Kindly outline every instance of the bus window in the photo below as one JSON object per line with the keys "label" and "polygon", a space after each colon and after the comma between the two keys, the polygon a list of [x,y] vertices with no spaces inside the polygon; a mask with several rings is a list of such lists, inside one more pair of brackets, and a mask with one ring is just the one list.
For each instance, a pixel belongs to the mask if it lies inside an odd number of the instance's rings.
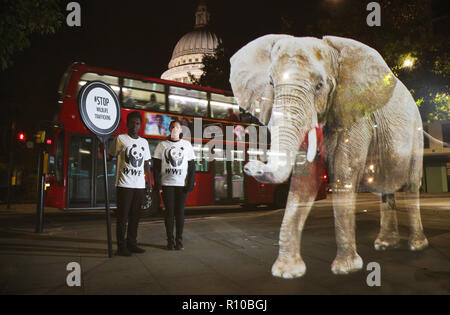
{"label": "bus window", "polygon": [[166,102],[165,94],[152,92],[149,97],[149,98],[143,106],[143,109],[152,111],[156,111],[165,112],[166,108],[165,107],[165,100]]}
{"label": "bus window", "polygon": [[157,92],[164,93],[164,85],[159,83],[142,81],[138,80],[124,78],[124,86],[126,87],[139,89]]}
{"label": "bus window", "polygon": [[123,100],[122,103],[124,107],[154,111],[163,112],[165,111],[165,94],[149,91],[141,90],[130,88],[123,88],[122,91]]}
{"label": "bus window", "polygon": [[132,108],[163,112],[166,110],[165,106],[166,100],[164,90],[164,85],[158,83],[129,79],[124,79],[124,87],[122,91],[123,99],[123,105],[126,107],[132,107]]}
{"label": "bus window", "polygon": [[228,175],[227,162],[225,158],[221,157],[222,158],[217,158],[213,161],[214,165],[214,175],[213,179],[214,183],[214,197],[215,201],[228,200]]}
{"label": "bus window", "polygon": [[210,100],[211,108],[211,117],[216,119],[220,119],[232,121],[240,121],[240,115],[239,106],[235,103],[234,98],[230,96],[226,96],[219,94],[211,93],[211,102]]}
{"label": "bus window", "polygon": [[86,83],[97,80],[102,81],[110,85],[117,95],[119,94],[119,81],[118,77],[106,75],[99,74],[91,72],[85,72],[81,77],[77,87],[77,95],[79,91]]}
{"label": "bus window", "polygon": [[203,117],[207,117],[208,113],[207,108],[208,103],[207,98],[207,93],[195,90],[190,90],[178,87],[170,86],[169,105],[169,112],[178,114]]}
{"label": "bus window", "polygon": [[202,150],[203,152],[204,150],[201,144],[197,144],[193,146],[195,156],[195,160],[196,172],[209,172],[209,163],[205,154],[202,154]]}
{"label": "bus window", "polygon": [[231,197],[234,199],[244,200],[245,197],[244,192],[244,174],[243,170],[244,166],[244,151],[238,150],[233,152],[233,156],[230,162],[231,166],[231,190],[232,188]]}

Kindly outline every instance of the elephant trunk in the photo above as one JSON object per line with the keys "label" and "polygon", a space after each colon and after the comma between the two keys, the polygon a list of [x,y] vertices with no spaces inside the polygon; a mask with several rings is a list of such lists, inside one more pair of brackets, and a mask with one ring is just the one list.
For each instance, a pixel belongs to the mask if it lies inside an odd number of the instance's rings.
{"label": "elephant trunk", "polygon": [[289,85],[278,86],[275,90],[275,95],[269,127],[271,134],[271,146],[267,164],[258,163],[248,164],[245,169],[246,173],[253,176],[261,182],[270,183],[283,183],[289,178],[299,152],[299,148],[308,134],[309,146],[307,156],[308,161],[313,161],[316,150],[315,127],[317,124],[317,117],[312,98],[302,87]]}

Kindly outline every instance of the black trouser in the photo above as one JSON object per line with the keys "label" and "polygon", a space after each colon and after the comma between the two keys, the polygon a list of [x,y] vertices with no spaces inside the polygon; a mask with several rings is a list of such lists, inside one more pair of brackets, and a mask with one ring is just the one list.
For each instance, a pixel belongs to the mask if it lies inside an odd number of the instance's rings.
{"label": "black trouser", "polygon": [[[117,187],[117,209],[116,213],[117,217],[117,223],[116,234],[118,247],[122,248],[126,246],[136,246],[137,242],[137,231],[140,217],[141,207],[142,206],[145,194],[145,189],[138,189]],[[125,231],[127,231],[127,238],[125,243]],[[127,227],[127,221],[128,223],[128,230]]]}
{"label": "black trouser", "polygon": [[181,186],[163,186],[162,189],[163,190],[162,195],[165,207],[165,223],[168,243],[173,244],[174,242],[173,232],[174,224],[174,215],[176,220],[176,240],[175,238],[177,244],[182,244],[182,238],[184,223],[184,210],[187,194],[186,190],[184,192],[185,187]]}

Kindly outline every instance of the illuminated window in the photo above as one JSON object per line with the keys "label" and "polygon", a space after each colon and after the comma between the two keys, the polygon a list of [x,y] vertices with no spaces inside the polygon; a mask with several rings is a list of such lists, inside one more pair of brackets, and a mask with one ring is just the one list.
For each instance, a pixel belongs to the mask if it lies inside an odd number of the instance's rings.
{"label": "illuminated window", "polygon": [[239,107],[232,96],[227,96],[219,94],[211,93],[211,117],[213,118],[234,121],[240,121],[239,111]]}
{"label": "illuminated window", "polygon": [[120,90],[119,85],[119,81],[118,77],[108,75],[104,75],[96,73],[91,72],[87,72],[82,75],[79,82],[78,83],[77,90],[77,94],[86,83],[97,80],[102,81],[110,85],[117,95],[118,95]]}
{"label": "illuminated window", "polygon": [[124,79],[124,86],[122,90],[122,103],[124,107],[132,108],[149,110],[154,111],[165,111],[165,102],[164,85],[157,83],[131,79]]}
{"label": "illuminated window", "polygon": [[207,117],[207,104],[208,106],[207,96],[206,92],[199,91],[195,90],[191,90],[183,88],[170,86],[169,103],[169,111],[173,113],[194,116]]}
{"label": "illuminated window", "polygon": [[164,85],[159,83],[154,82],[142,81],[141,80],[129,79],[125,78],[124,81],[124,86],[127,87],[141,89],[153,91],[160,92],[164,93]]}

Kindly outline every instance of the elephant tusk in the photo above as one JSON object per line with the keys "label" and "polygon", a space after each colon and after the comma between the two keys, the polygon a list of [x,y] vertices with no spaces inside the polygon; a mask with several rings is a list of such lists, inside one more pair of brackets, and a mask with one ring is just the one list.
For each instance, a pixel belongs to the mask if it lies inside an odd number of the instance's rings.
{"label": "elephant tusk", "polygon": [[316,129],[314,126],[308,133],[308,144],[307,157],[307,161],[311,163],[314,159],[316,155],[317,151],[317,138]]}

